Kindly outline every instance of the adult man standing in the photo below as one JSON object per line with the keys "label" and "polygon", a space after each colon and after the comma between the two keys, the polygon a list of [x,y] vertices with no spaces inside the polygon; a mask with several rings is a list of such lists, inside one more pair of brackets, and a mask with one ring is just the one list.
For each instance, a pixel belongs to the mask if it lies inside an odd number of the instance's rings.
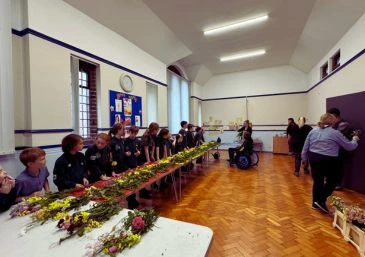
{"label": "adult man standing", "polygon": [[[329,113],[335,116],[335,121],[332,127],[337,130],[341,132],[347,139],[351,140],[354,131],[350,123],[342,119],[340,115],[340,110],[337,108],[331,108],[327,110],[327,113]],[[335,190],[342,190],[342,186],[344,174],[344,160],[346,157],[346,151],[342,148],[340,148],[340,149],[337,168],[338,168],[337,173],[338,177],[337,178],[337,186],[336,186]]]}
{"label": "adult man standing", "polygon": [[299,173],[301,165],[301,154],[300,133],[299,126],[295,123],[293,118],[288,118],[288,126],[286,130],[287,136],[288,136],[289,152],[293,154],[295,158],[295,166],[294,175],[298,177],[299,177]]}

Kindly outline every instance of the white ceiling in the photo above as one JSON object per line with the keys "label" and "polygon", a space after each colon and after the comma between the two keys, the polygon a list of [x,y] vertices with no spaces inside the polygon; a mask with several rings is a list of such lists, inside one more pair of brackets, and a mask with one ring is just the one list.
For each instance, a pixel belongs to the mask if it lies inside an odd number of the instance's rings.
{"label": "white ceiling", "polygon": [[[100,23],[126,38],[167,65],[178,62],[188,70],[194,70],[194,74],[198,74],[197,70],[203,70],[205,74],[216,74],[269,67],[280,65],[292,65],[305,72],[309,71],[334,45],[348,30],[365,11],[365,0],[102,0],[64,0]],[[214,36],[207,37],[202,34],[203,29],[214,27],[222,23],[226,23],[256,16],[263,13],[269,13],[269,18],[266,22],[232,32]],[[263,56],[226,63],[220,63],[219,57],[237,52],[265,47],[267,54]]]}

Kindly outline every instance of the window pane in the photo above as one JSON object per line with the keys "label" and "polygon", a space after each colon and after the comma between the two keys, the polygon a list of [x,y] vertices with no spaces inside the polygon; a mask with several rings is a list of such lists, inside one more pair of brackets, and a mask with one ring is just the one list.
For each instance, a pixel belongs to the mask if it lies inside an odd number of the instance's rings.
{"label": "window pane", "polygon": [[169,120],[169,127],[171,131],[171,133],[176,133],[179,131],[180,127],[181,116],[180,107],[181,109],[180,100],[180,78],[174,74],[169,72],[168,71],[169,76],[168,93],[168,102],[169,108],[168,112]]}
{"label": "window pane", "polygon": [[180,93],[181,100],[180,98],[181,104],[181,120],[189,121],[189,87],[188,82],[182,79],[181,80],[181,95]]}

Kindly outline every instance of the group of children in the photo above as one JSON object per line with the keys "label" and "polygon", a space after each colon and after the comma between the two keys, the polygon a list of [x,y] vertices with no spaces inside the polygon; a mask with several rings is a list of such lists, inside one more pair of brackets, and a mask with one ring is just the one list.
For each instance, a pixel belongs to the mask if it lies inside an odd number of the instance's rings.
{"label": "group of children", "polygon": [[[90,184],[100,180],[108,180],[119,175],[129,169],[135,168],[139,165],[156,161],[186,149],[200,145],[204,142],[203,129],[197,126],[195,135],[193,131],[194,126],[182,120],[180,130],[173,140],[169,130],[165,128],[160,129],[159,124],[152,122],[139,141],[137,137],[140,128],[133,126],[128,128],[128,137],[125,137],[125,126],[123,122],[115,124],[108,133],[101,133],[96,136],[95,143],[87,148],[85,155],[81,152],[84,147],[84,142],[82,137],[76,134],[70,134],[62,139],[62,148],[63,154],[56,160],[53,172],[53,181],[59,190],[72,189],[81,189]],[[46,154],[44,150],[35,147],[23,150],[20,155],[20,160],[26,168],[15,180],[0,167],[0,211],[6,210],[14,203],[20,201],[24,198],[43,194],[43,190],[50,193],[50,188],[48,180],[49,175],[45,158]],[[135,208],[139,205],[135,194],[127,197],[128,208]],[[151,190],[143,189],[138,193],[141,198],[151,198]]]}

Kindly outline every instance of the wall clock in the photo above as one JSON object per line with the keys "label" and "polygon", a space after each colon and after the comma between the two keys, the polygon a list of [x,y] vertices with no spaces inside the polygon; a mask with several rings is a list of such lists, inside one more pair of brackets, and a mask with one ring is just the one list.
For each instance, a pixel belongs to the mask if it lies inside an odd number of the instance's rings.
{"label": "wall clock", "polygon": [[130,92],[132,91],[134,87],[132,78],[128,75],[121,75],[120,80],[120,85],[122,89],[126,92]]}

